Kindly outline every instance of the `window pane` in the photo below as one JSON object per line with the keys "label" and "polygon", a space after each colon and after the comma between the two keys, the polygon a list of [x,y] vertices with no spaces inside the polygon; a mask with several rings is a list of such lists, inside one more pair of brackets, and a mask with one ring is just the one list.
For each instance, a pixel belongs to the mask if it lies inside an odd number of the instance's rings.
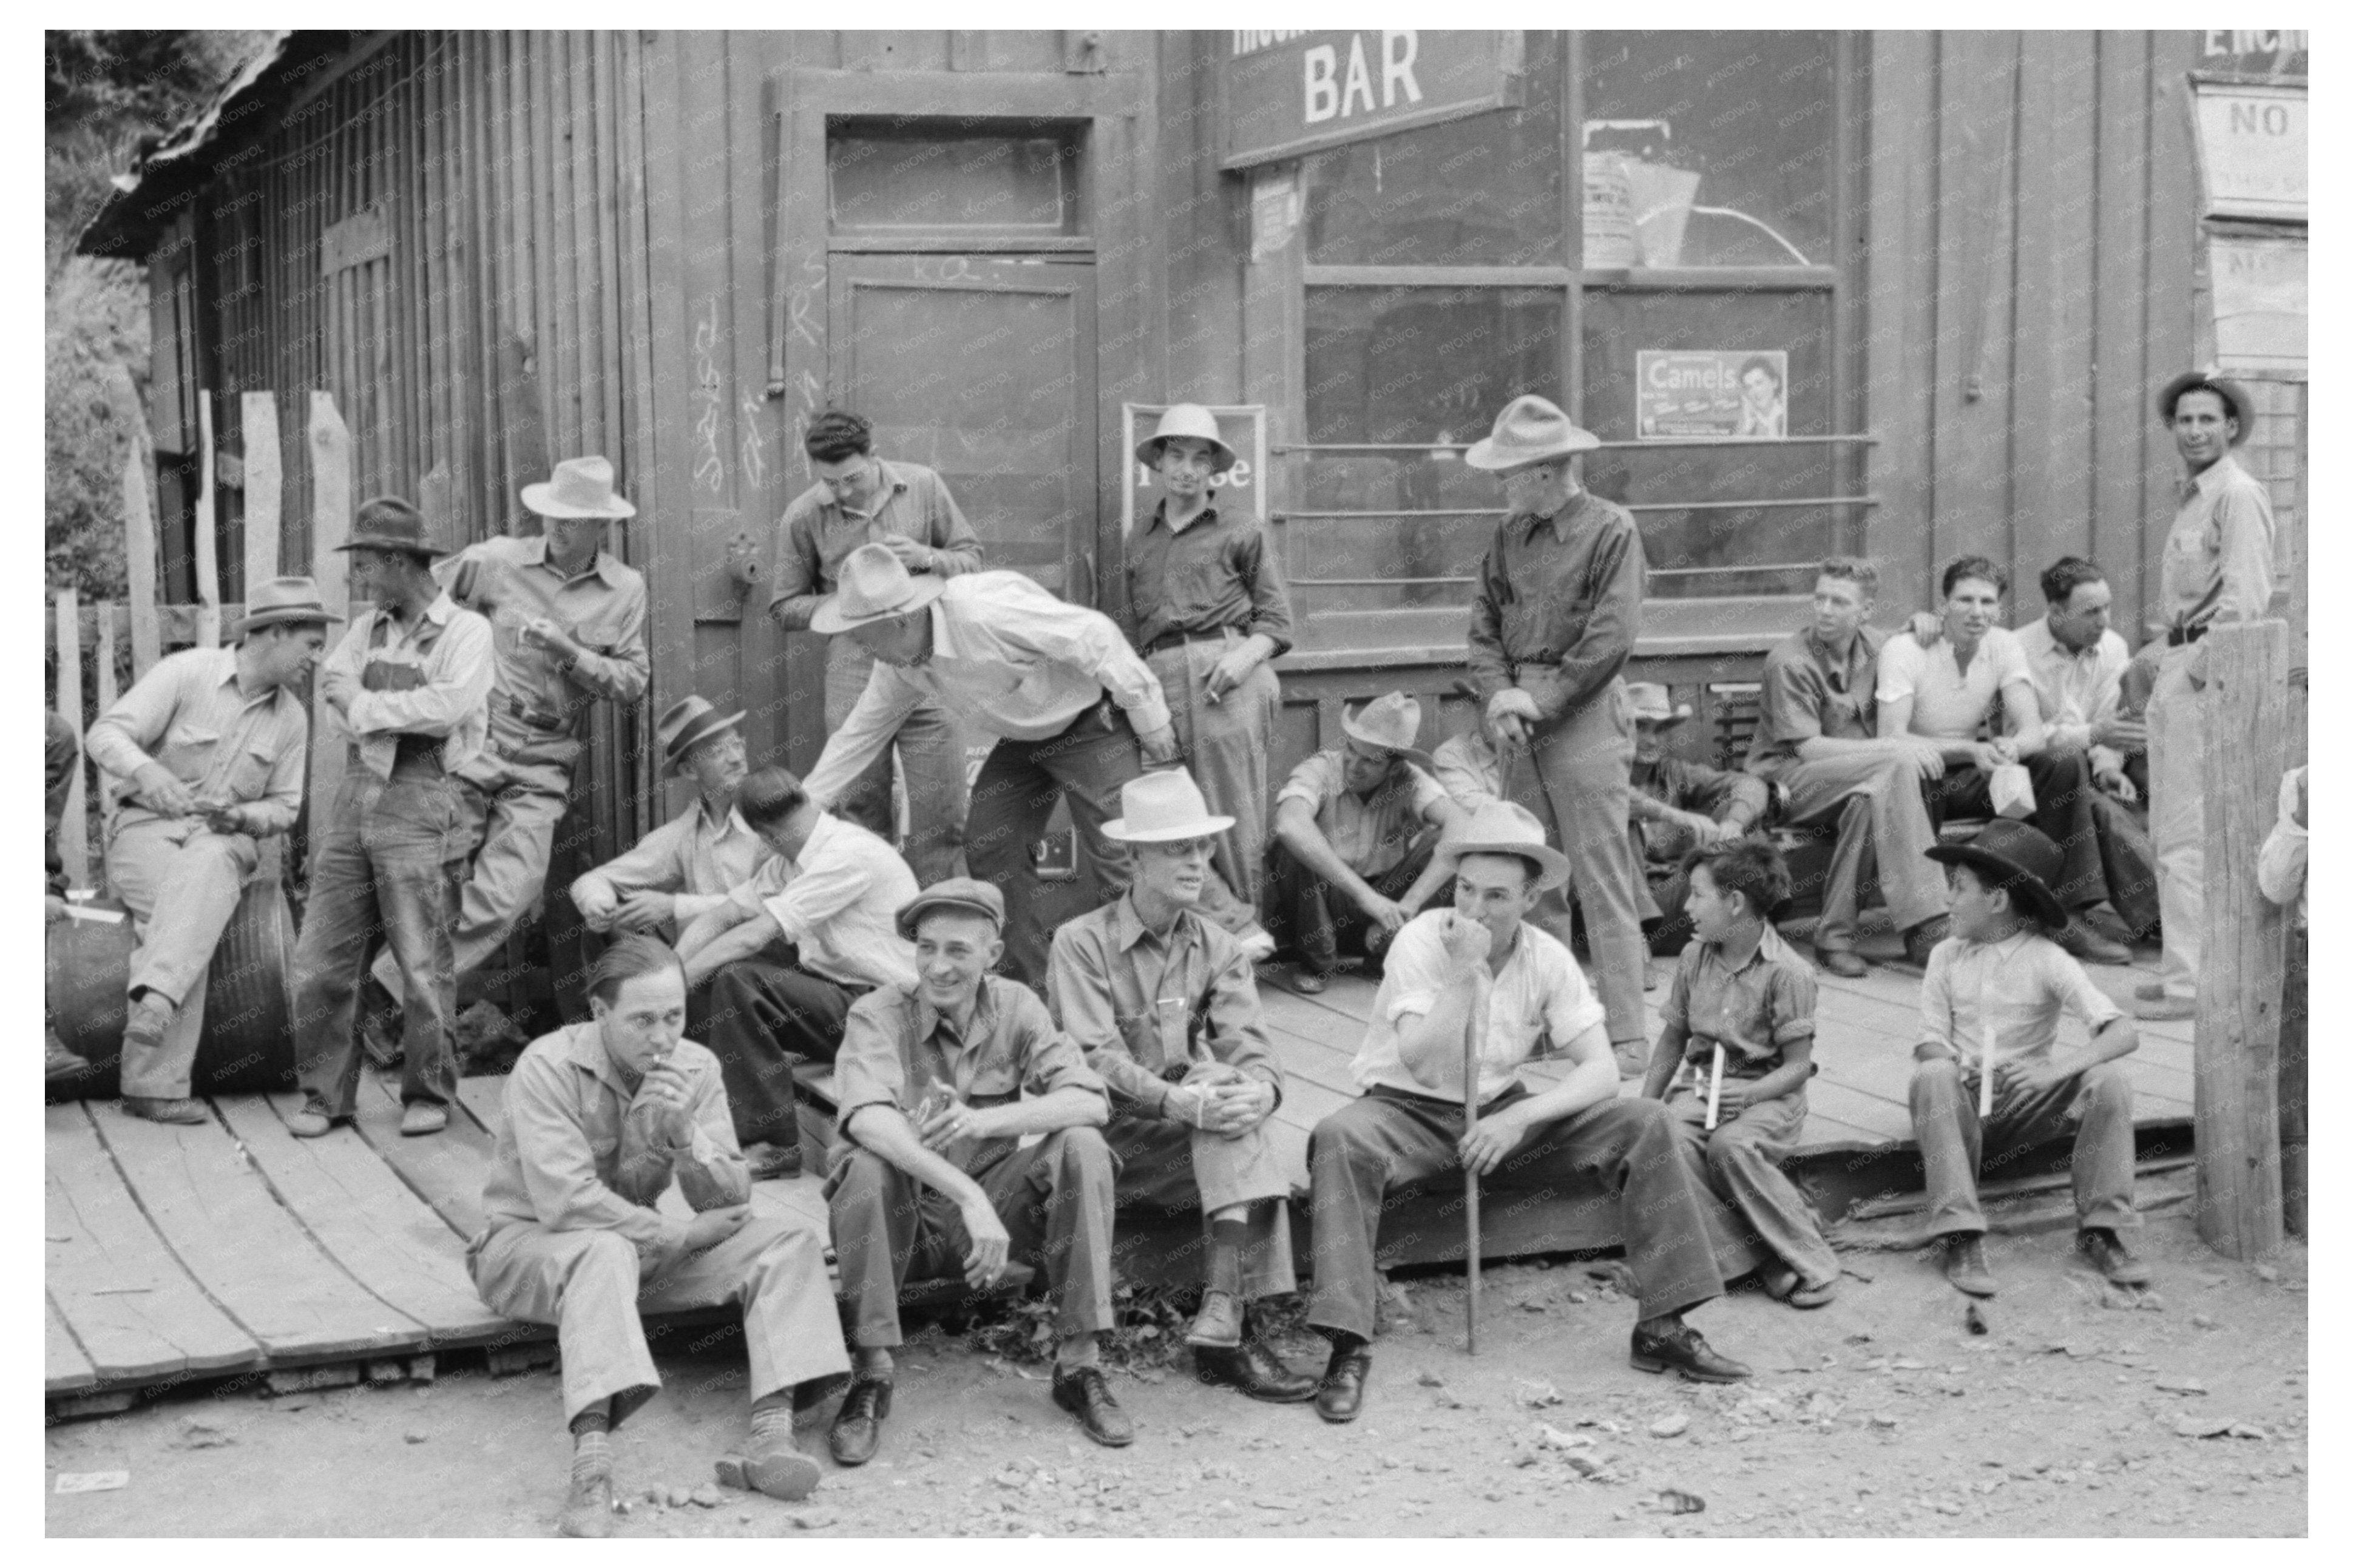
{"label": "window pane", "polygon": [[1524,109],[1492,112],[1404,132],[1309,155],[1301,162],[1308,260],[1317,263],[1371,265],[1563,264],[1560,34],[1528,33]]}
{"label": "window pane", "polygon": [[1069,135],[942,132],[918,133],[852,123],[835,128],[828,144],[831,228],[838,233],[966,230],[998,235],[1052,235],[1078,233],[1076,143]]}
{"label": "window pane", "polygon": [[[1586,34],[1587,267],[1702,267],[1836,263],[1831,252],[1835,48],[1832,33],[1591,32]],[[1638,231],[1630,237],[1598,219],[1599,211],[1630,206]]]}

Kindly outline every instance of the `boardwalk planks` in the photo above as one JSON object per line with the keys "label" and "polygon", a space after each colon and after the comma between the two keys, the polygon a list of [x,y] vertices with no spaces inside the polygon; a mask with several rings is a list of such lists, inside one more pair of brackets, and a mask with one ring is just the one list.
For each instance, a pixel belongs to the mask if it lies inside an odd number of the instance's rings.
{"label": "boardwalk planks", "polygon": [[[357,1099],[355,1121],[360,1136],[409,1188],[459,1234],[470,1239],[483,1230],[480,1194],[491,1155],[491,1138],[459,1107],[453,1107],[448,1127],[441,1135],[405,1139],[398,1131],[402,1109],[396,1086],[386,1086],[374,1071],[363,1069]],[[347,1137],[341,1129],[329,1137]]]}
{"label": "boardwalk planks", "polygon": [[45,1296],[45,1394],[50,1396],[69,1394],[91,1387],[97,1381],[95,1369],[60,1315],[54,1299]]}

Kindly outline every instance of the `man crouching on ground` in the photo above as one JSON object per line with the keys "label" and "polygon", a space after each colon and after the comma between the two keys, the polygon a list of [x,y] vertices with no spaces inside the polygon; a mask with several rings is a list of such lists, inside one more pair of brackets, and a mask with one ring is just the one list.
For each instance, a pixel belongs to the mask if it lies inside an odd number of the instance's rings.
{"label": "man crouching on ground", "polygon": [[[676,953],[651,936],[630,933],[610,945],[589,971],[590,1021],[540,1037],[519,1058],[504,1091],[505,1116],[483,1196],[489,1228],[469,1251],[470,1270],[484,1302],[504,1316],[558,1327],[565,1411],[575,1442],[572,1482],[559,1527],[565,1536],[606,1537],[613,1526],[608,1431],[653,1395],[660,1383],[640,1328],[640,1313],[741,1303],[754,1396],[747,1451],[718,1461],[719,1480],[792,1501],[807,1496],[821,1472],[791,1441],[795,1391],[802,1384],[838,1378],[849,1369],[818,1236],[751,1213],[749,1175],[736,1142],[715,1058],[681,1036],[687,987]],[[654,1205],[675,1177],[696,1216],[687,1222],[658,1214]]]}

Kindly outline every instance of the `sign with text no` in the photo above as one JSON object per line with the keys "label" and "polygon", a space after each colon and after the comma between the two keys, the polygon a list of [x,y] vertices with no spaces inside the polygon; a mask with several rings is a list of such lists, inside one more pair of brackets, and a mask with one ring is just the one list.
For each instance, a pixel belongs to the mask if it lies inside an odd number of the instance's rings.
{"label": "sign with text no", "polygon": [[1243,168],[1414,127],[1522,104],[1524,44],[1521,31],[1365,30],[1231,31],[1219,36],[1220,53],[1217,76],[1223,169]]}

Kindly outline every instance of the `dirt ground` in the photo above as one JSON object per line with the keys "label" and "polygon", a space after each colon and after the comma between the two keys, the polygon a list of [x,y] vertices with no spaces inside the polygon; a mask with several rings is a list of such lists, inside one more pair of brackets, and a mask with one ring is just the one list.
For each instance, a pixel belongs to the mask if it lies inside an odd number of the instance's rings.
{"label": "dirt ground", "polygon": [[[1857,1253],[1841,1300],[1810,1314],[1743,1292],[1692,1316],[1715,1345],[1759,1370],[1748,1384],[1708,1388],[1635,1373],[1624,1358],[1633,1308],[1603,1279],[1611,1266],[1569,1259],[1488,1269],[1478,1357],[1462,1353],[1463,1282],[1458,1274],[1406,1280],[1404,1318],[1377,1341],[1365,1413],[1353,1426],[1327,1427],[1305,1406],[1265,1406],[1193,1381],[1185,1360],[1153,1379],[1114,1376],[1139,1437],[1126,1451],[1095,1447],[1050,1403],[1043,1372],[978,1355],[933,1330],[902,1353],[894,1410],[879,1459],[860,1471],[833,1471],[805,1505],[729,1491],[706,1507],[686,1499],[744,1430],[741,1349],[662,1358],[667,1390],[615,1436],[617,1489],[635,1499],[619,1537],[743,1537],[816,1530],[837,1535],[2302,1536],[2308,1517],[2306,1253],[2300,1245],[2263,1270],[2217,1259],[2179,1213],[2152,1218],[2140,1245],[2158,1278],[2137,1308],[2104,1289],[2062,1235],[1989,1237],[1989,1256],[2003,1285],[1980,1337],[1965,1327],[1963,1302],[1917,1253]],[[48,1429],[47,1523],[49,1535],[541,1535],[553,1531],[569,1453],[552,1372],[494,1379],[476,1371],[448,1373],[429,1385],[181,1399]],[[123,1489],[57,1495],[58,1473],[128,1470]],[[1295,1363],[1320,1366],[1320,1338],[1290,1344]],[[825,1409],[801,1437],[821,1455]],[[680,1505],[644,1501],[646,1489],[678,1489]]]}

